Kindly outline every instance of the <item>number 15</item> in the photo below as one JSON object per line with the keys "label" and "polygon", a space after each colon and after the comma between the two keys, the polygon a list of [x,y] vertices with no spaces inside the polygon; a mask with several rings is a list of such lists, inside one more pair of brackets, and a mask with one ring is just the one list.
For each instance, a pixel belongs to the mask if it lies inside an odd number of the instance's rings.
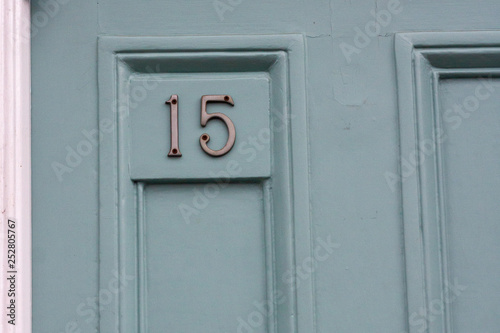
{"label": "number 15", "polygon": [[[224,147],[219,150],[213,150],[209,148],[207,144],[210,140],[210,137],[206,132],[200,136],[200,146],[209,156],[219,157],[228,153],[234,145],[236,137],[236,133],[234,124],[228,116],[222,113],[207,113],[207,103],[212,102],[220,102],[229,104],[234,107],[234,102],[231,96],[227,95],[205,95],[201,97],[201,118],[200,123],[202,127],[205,127],[208,122],[213,119],[220,119],[225,123],[228,130],[228,139]],[[179,148],[179,135],[178,112],[179,99],[177,95],[173,94],[165,103],[170,105],[171,145],[168,155],[170,157],[181,157],[182,155]]]}

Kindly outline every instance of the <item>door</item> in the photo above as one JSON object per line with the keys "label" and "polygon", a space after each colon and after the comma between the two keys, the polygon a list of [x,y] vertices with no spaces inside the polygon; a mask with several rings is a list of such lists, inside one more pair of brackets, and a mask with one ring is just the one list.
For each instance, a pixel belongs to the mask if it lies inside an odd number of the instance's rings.
{"label": "door", "polygon": [[42,0],[32,2],[33,332],[313,333],[326,332],[496,333],[500,325],[499,228],[500,169],[499,64],[500,56],[499,3],[493,0],[419,1],[404,0],[362,1],[263,1],[223,0],[186,2],[150,0],[104,0],[96,1]]}

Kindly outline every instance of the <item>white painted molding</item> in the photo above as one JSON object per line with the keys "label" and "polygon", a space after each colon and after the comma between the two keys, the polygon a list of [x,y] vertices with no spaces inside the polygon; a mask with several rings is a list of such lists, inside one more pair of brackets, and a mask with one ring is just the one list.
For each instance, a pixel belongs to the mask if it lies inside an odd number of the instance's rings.
{"label": "white painted molding", "polygon": [[[0,5],[0,53],[3,61],[0,67],[0,105],[1,109],[0,124],[0,195],[1,199],[0,260],[1,264],[0,301],[0,333],[31,333],[31,310],[32,306],[31,289],[31,168],[30,61],[30,5],[29,0],[1,0]],[[8,296],[11,283],[6,279],[13,274],[6,273],[11,270],[7,262],[8,241],[7,232],[7,223],[9,219],[15,221],[15,296],[15,326],[8,323],[7,308],[13,298]]]}

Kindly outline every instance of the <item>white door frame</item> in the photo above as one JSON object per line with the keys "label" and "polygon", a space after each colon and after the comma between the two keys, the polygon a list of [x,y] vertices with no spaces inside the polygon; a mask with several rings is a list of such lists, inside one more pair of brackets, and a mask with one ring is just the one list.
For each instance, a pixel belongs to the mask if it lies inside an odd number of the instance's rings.
{"label": "white door frame", "polygon": [[[0,331],[6,333],[29,333],[32,329],[31,265],[31,117],[30,46],[30,0],[1,0],[0,5],[0,53],[3,60],[0,69],[0,106],[1,110],[0,121],[0,196],[1,200],[0,257],[1,266],[0,279]],[[7,260],[9,240],[9,236],[15,235],[15,266],[11,269]],[[13,298],[15,302],[15,325],[9,324],[7,315],[8,307]],[[15,295],[8,295],[12,285],[7,279],[10,275],[15,275]],[[8,220],[15,221],[14,233],[8,231]],[[17,273],[8,273],[10,270]]]}

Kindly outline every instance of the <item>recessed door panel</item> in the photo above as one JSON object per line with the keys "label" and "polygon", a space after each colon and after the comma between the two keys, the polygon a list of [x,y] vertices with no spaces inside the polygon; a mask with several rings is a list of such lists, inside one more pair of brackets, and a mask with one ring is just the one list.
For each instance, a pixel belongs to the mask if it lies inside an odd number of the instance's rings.
{"label": "recessed door panel", "polygon": [[[497,313],[500,309],[500,302],[497,296],[500,290],[498,261],[500,250],[498,243],[500,232],[498,199],[500,195],[500,114],[498,110],[500,85],[498,63],[500,52],[495,43],[486,46],[476,38],[483,34],[419,33],[398,35],[396,46],[397,54],[401,129],[401,176],[405,234],[405,255],[407,271],[409,330],[413,332],[428,331],[433,333],[450,332],[497,332],[499,324]],[[485,33],[484,36],[494,37],[498,35]]]}
{"label": "recessed door panel", "polygon": [[451,316],[454,332],[463,333],[475,331],[481,326],[480,332],[496,332],[500,324],[497,314],[500,309],[500,269],[498,264],[500,260],[500,204],[500,113],[498,107],[500,103],[500,97],[496,92],[500,91],[500,80],[495,78],[479,77],[478,78],[442,80],[439,89],[441,115],[447,118],[442,122],[447,138],[443,143],[442,151],[445,227],[446,232],[449,279],[461,285],[449,290]]}
{"label": "recessed door panel", "polygon": [[[185,185],[147,185],[144,190],[143,251],[145,288],[140,290],[144,293],[145,318],[149,332],[233,332],[238,326],[237,318],[246,318],[254,309],[254,302],[267,300],[267,270],[266,251],[271,249],[271,244],[266,244],[265,225],[270,221],[265,219],[263,189],[259,184],[228,184],[221,187],[210,184],[189,184]],[[188,225],[183,216],[183,211],[194,200],[199,200],[198,208],[193,207],[197,214]],[[255,332],[267,332],[267,315],[258,327],[253,328]]]}
{"label": "recessed door panel", "polygon": [[[300,281],[300,290],[295,278],[295,260],[311,260],[308,191],[306,123],[304,101],[303,40],[301,36],[259,36],[178,38],[104,37],[99,40],[100,125],[109,134],[100,145],[100,280],[103,285],[117,269],[133,279],[101,314],[101,330],[108,332],[219,332],[223,331],[292,332],[299,324],[306,327],[312,326],[312,280]],[[212,154],[201,144],[205,134],[211,138],[207,145],[213,151],[221,149],[235,133],[234,146],[223,155]],[[180,155],[170,156],[173,130],[177,130]],[[300,324],[295,318],[297,309],[301,309]]]}

